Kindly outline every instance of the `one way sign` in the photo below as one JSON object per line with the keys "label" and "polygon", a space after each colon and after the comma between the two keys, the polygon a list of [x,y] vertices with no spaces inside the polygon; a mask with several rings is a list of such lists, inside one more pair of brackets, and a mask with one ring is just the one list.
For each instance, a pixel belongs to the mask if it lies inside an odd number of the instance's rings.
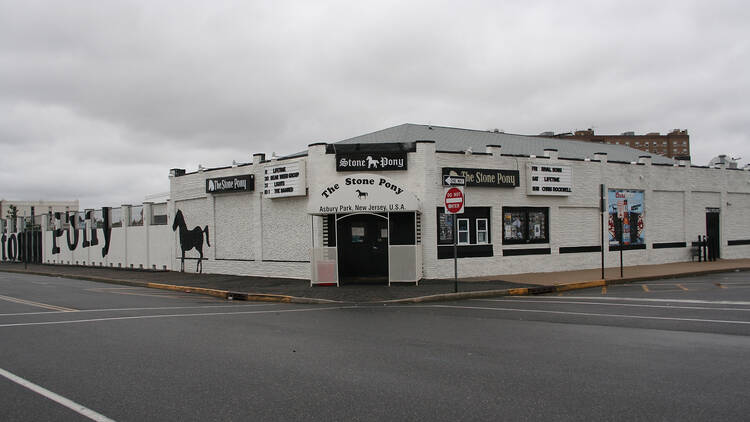
{"label": "one way sign", "polygon": [[466,178],[458,176],[447,175],[443,176],[443,185],[446,186],[465,186],[465,179]]}

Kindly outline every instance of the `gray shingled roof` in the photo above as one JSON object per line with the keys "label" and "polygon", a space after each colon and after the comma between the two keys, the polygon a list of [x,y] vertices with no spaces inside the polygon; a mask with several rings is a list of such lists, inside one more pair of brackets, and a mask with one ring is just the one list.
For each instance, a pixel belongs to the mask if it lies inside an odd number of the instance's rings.
{"label": "gray shingled roof", "polygon": [[604,144],[558,138],[548,138],[495,132],[426,125],[409,124],[407,123],[367,134],[336,142],[338,144],[359,144],[398,142],[413,142],[419,140],[432,140],[436,142],[436,149],[440,151],[463,151],[470,147],[473,152],[486,152],[486,145],[501,145],[503,154],[521,155],[526,156],[532,155],[542,156],[545,149],[557,149],[559,158],[572,158],[577,159],[594,158],[594,153],[599,152],[607,153],[608,160],[629,162],[637,161],[639,156],[651,154],[653,163],[673,164],[673,159],[621,145]]}

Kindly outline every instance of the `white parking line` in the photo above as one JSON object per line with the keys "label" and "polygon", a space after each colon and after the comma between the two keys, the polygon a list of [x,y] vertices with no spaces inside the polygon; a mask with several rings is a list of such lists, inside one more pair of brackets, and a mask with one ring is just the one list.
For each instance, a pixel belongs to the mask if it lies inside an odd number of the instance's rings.
{"label": "white parking line", "polygon": [[75,309],[69,308],[53,305],[36,302],[2,295],[0,295],[0,300],[4,300],[10,302],[48,309],[56,311],[71,312],[78,311]]}
{"label": "white parking line", "polygon": [[[613,297],[615,296],[602,297],[598,296],[594,297],[580,296],[561,296],[563,297],[548,296],[547,298],[551,300],[566,300],[570,299],[575,300],[598,300],[621,301],[626,301],[659,302],[663,303],[667,302],[672,303],[710,304],[723,305],[733,305],[750,306],[750,302],[746,301],[715,301],[692,299],[673,299],[649,298]],[[526,297],[518,296],[511,300],[527,300]]]}
{"label": "white parking line", "polygon": [[66,407],[92,420],[99,422],[114,422],[114,420],[107,417],[82,405],[81,405],[55,393],[29,381],[15,375],[1,368],[0,369],[0,375],[24,387],[41,395]]}
{"label": "white parking line", "polygon": [[356,308],[355,306],[340,306],[338,307],[314,308],[293,309],[254,311],[224,312],[181,314],[153,315],[103,318],[78,320],[56,321],[22,323],[0,324],[0,328],[26,326],[53,325],[109,321],[145,319],[166,318],[191,317],[202,316],[216,316],[235,315],[252,314],[275,313],[305,312],[308,311],[319,311],[339,309]]}
{"label": "white parking line", "polygon": [[[187,306],[161,307],[122,308],[111,308],[82,310],[77,310],[76,313],[120,311],[160,310],[187,309],[225,308],[232,307],[232,308],[241,307],[252,307],[269,306],[277,303],[264,303],[242,304],[233,304],[227,303],[222,305]],[[70,311],[50,311],[48,312],[36,312],[14,313],[0,314],[0,317],[7,316],[45,315],[65,314]]]}
{"label": "white parking line", "polygon": [[[587,301],[543,300],[531,300],[527,299],[518,302],[528,303],[561,304],[592,305],[611,306],[634,307],[655,308],[678,309],[705,310],[713,310],[736,311],[750,312],[750,308],[724,308],[710,307],[688,306],[655,305],[624,303],[616,303],[594,302]],[[512,301],[500,299],[472,299],[475,301],[502,302],[507,303],[512,303]],[[599,300],[604,298],[596,297],[591,299]],[[564,295],[561,299],[565,299]]]}
{"label": "white parking line", "polygon": [[717,320],[707,319],[686,318],[668,317],[642,316],[633,315],[611,314],[577,312],[542,310],[529,309],[507,308],[483,307],[460,306],[453,305],[429,305],[430,307],[443,308],[465,309],[474,310],[503,311],[512,312],[539,313],[567,315],[584,316],[594,316],[615,318],[634,319],[662,320],[694,322],[750,325],[750,321]]}

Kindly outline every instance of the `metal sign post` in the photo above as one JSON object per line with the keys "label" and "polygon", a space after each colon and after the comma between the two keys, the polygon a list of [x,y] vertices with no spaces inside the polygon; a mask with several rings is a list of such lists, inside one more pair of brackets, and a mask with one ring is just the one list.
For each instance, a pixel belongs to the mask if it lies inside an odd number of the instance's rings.
{"label": "metal sign post", "polygon": [[600,183],[600,204],[601,226],[601,277],[604,281],[605,277],[605,254],[604,250],[605,246],[605,214],[606,210],[605,193],[605,185]]}
{"label": "metal sign post", "polygon": [[451,186],[446,189],[444,202],[446,212],[452,214],[453,224],[453,244],[454,266],[454,292],[458,293],[457,260],[457,247],[458,227],[456,214],[462,214],[464,211],[465,197],[464,192],[465,178],[454,176],[445,176],[443,179],[444,184]]}
{"label": "metal sign post", "polygon": [[621,198],[617,204],[617,211],[619,231],[619,241],[620,263],[620,275],[623,279],[623,266],[624,230],[624,220],[623,222],[625,211],[626,213],[624,202]]}

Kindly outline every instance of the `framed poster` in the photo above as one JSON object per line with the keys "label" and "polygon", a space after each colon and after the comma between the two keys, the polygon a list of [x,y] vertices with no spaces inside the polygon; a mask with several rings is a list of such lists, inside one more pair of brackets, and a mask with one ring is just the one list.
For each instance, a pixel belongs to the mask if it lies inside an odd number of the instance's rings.
{"label": "framed poster", "polygon": [[610,246],[620,246],[620,238],[624,246],[645,245],[644,222],[643,218],[644,210],[644,192],[640,190],[609,189],[608,194],[609,231],[609,242]]}

